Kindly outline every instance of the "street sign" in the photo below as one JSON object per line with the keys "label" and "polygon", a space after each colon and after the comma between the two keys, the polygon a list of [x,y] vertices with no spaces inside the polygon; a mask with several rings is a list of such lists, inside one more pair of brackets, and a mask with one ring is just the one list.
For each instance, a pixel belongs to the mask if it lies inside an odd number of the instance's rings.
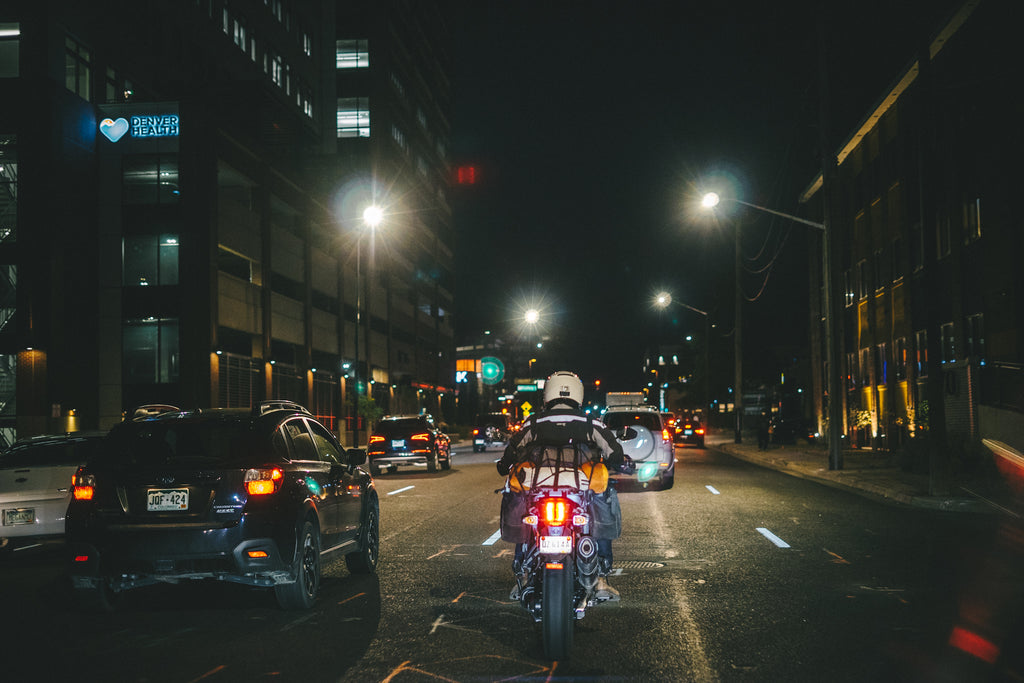
{"label": "street sign", "polygon": [[521,409],[524,419],[528,417],[531,414],[533,406],[528,401],[524,401],[521,405]]}

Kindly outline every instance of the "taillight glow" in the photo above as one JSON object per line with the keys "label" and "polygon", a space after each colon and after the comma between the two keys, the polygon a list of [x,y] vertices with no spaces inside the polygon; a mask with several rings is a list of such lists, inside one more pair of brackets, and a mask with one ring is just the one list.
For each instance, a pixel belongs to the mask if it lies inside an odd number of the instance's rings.
{"label": "taillight glow", "polygon": [[699,435],[703,435],[705,432],[706,431],[702,428],[698,428],[695,432]]}
{"label": "taillight glow", "polygon": [[269,557],[268,553],[263,550],[251,550],[246,552],[249,558],[257,558],[255,559],[265,558]]}
{"label": "taillight glow", "polygon": [[566,500],[556,499],[546,499],[542,506],[544,521],[549,524],[559,525],[564,524],[568,514],[568,506]]}
{"label": "taillight glow", "polygon": [[411,436],[411,440],[428,441],[430,437],[430,433],[419,433]]}
{"label": "taillight glow", "polygon": [[480,434],[480,430],[478,429],[473,429],[471,433],[475,436]]}
{"label": "taillight glow", "polygon": [[74,558],[74,562],[88,562],[89,560],[90,559],[88,555],[76,555]]}
{"label": "taillight glow", "polygon": [[270,469],[251,469],[246,472],[245,477],[245,483],[247,494],[256,496],[272,494],[279,489],[283,481],[283,471],[279,468],[274,468]]}
{"label": "taillight glow", "polygon": [[81,467],[72,477],[72,495],[75,500],[92,500],[95,493],[95,479],[94,475],[84,473]]}
{"label": "taillight glow", "polygon": [[536,526],[539,522],[539,517],[536,515],[527,515],[523,517],[523,523],[530,526]]}
{"label": "taillight glow", "polygon": [[667,429],[663,429],[662,432],[662,438],[667,441],[671,440],[671,434],[669,430]]}
{"label": "taillight glow", "polygon": [[369,440],[369,444],[379,443],[384,441],[386,439],[382,436],[378,435],[372,435]]}

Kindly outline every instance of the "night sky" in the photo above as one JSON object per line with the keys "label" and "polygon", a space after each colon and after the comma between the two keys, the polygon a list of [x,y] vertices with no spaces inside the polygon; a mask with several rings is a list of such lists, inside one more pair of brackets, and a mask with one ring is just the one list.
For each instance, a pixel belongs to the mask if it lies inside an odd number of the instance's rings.
{"label": "night sky", "polygon": [[[744,307],[745,375],[772,377],[774,358],[768,348],[807,345],[807,266],[813,229],[749,209],[712,218],[694,208],[705,188],[792,214],[802,214],[797,197],[819,170],[819,33],[816,3],[715,2],[454,2],[452,15],[454,112],[451,123],[454,163],[477,165],[479,183],[454,193],[457,240],[457,343],[469,343],[486,329],[507,337],[522,332],[521,311],[534,304],[544,312],[540,329],[568,340],[580,353],[574,368],[588,380],[601,376],[609,389],[635,389],[645,342],[701,330],[704,319],[677,306],[662,314],[650,305],[655,292],[665,289],[677,300],[706,311],[716,325],[712,347],[732,348],[734,220],[742,221],[743,254],[750,259],[743,281],[744,296],[757,300]],[[909,3],[927,9],[920,13],[873,0],[830,3],[825,23],[832,149],[837,147],[914,56],[914,34],[932,31],[952,3],[941,1]]]}

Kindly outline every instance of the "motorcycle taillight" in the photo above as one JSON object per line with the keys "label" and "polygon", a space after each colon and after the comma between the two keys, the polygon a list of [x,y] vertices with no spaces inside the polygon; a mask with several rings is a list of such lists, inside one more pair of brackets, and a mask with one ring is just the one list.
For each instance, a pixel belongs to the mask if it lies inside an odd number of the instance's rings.
{"label": "motorcycle taillight", "polygon": [[541,503],[540,509],[543,520],[550,525],[564,525],[570,513],[569,503],[566,499],[548,498]]}

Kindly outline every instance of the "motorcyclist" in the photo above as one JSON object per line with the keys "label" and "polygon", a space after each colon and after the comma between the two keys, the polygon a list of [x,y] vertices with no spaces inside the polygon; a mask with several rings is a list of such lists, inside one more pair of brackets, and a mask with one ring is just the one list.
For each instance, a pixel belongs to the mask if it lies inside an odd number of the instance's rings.
{"label": "motorcyclist", "polygon": [[[629,471],[633,462],[625,455],[613,432],[600,421],[585,414],[581,409],[584,391],[582,382],[576,374],[566,371],[554,372],[546,381],[543,396],[543,410],[528,417],[521,428],[509,441],[501,459],[497,461],[497,471],[506,477],[512,468],[521,461],[524,449],[531,443],[557,444],[584,443],[597,449],[609,469]],[[595,598],[604,601],[619,600],[619,593],[606,581],[612,565],[611,539],[595,540],[598,548],[598,579],[595,585]],[[524,544],[517,544],[513,568],[517,578],[517,586],[510,597],[516,600],[522,583]],[[618,513],[617,499],[613,510]]]}

